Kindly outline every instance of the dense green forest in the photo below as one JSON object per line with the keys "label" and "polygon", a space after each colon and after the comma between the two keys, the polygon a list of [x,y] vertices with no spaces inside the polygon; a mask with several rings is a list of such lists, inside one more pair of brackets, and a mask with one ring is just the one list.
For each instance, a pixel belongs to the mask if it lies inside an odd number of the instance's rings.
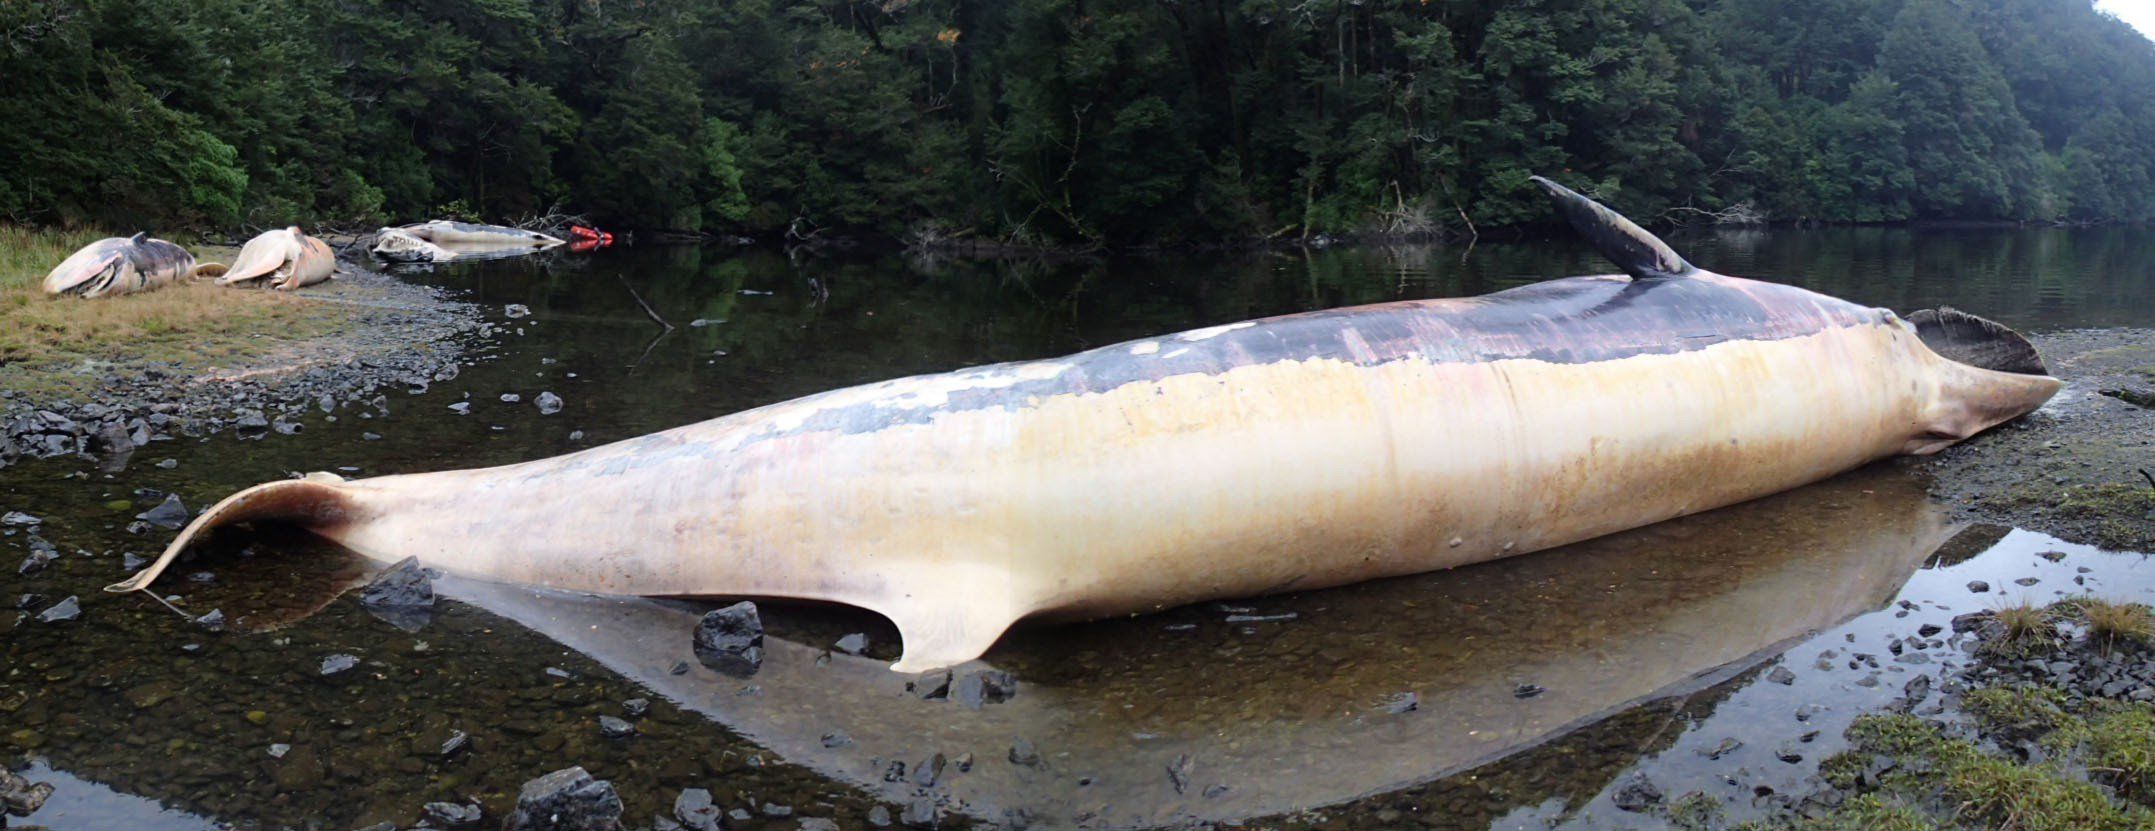
{"label": "dense green forest", "polygon": [[2155,218],[2155,45],[2083,0],[553,0],[8,0],[0,5],[0,220],[203,227],[416,219],[448,214],[510,219],[562,208],[622,227],[993,239],[1018,243],[1169,243],[1257,235],[1483,229],[1547,218],[1525,177],[1546,172],[1655,221],[2140,220]]}

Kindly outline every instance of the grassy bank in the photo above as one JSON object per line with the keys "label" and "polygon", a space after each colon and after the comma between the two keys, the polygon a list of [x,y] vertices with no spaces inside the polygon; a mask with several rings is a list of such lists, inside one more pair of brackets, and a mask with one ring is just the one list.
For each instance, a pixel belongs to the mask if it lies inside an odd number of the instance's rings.
{"label": "grassy bank", "polygon": [[[103,369],[115,364],[163,364],[182,374],[239,363],[279,344],[322,335],[336,329],[346,314],[337,306],[277,292],[223,288],[206,281],[178,284],[147,293],[89,300],[43,295],[40,284],[49,270],[83,245],[110,233],[0,226],[0,347],[0,388],[25,392],[41,398],[68,395],[93,389]],[[195,250],[200,259],[229,261],[231,252]]]}
{"label": "grassy bank", "polygon": [[[1753,831],[1857,831],[1861,829],[2015,829],[2021,831],[2080,831],[2084,829],[2155,829],[2155,705],[2147,701],[2155,620],[2145,605],[2083,597],[2064,600],[2044,608],[2010,607],[1981,615],[1972,628],[1978,665],[1960,677],[1969,686],[1948,695],[1942,708],[1917,713],[1889,712],[1860,716],[1847,732],[1852,749],[1826,761],[1820,772],[1838,796],[1830,809],[1742,826]],[[1711,817],[1688,821],[1679,816],[1678,828],[1717,828]],[[2070,664],[2069,672],[2032,670],[2030,662]]]}

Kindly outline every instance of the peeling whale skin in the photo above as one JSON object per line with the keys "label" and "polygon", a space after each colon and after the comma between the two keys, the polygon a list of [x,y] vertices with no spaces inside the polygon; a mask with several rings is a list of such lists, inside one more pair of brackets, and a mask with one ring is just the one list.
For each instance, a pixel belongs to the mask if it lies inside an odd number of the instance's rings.
{"label": "peeling whale skin", "polygon": [[49,272],[41,286],[47,295],[71,295],[86,298],[94,298],[149,291],[192,275],[196,268],[195,257],[178,244],[139,233],[130,238],[105,238],[83,247]]}
{"label": "peeling whale skin", "polygon": [[1082,619],[1146,612],[1195,601],[1305,589],[1460,566],[1561,545],[1775,493],[1897,454],[1930,453],[2037,407],[2059,389],[2022,338],[1995,324],[1945,309],[1923,314],[1969,324],[1929,327],[1935,339],[1993,338],[2015,372],[1946,360],[1901,316],[1802,289],[1704,272],[1608,209],[1546,182],[1567,217],[1628,274],[1559,279],[1474,298],[1409,301],[1274,317],[1108,346],[1063,358],[986,366],[835,390],[554,458],[492,468],[345,480],[326,473],[248,488],[204,512],[150,568],[112,590],[144,589],[201,530],[248,519],[294,522],[375,560],[411,557],[468,577],[591,592],[656,596],[765,596],[843,602],[888,616],[905,641],[896,671],[928,670],[977,658],[1018,619]]}

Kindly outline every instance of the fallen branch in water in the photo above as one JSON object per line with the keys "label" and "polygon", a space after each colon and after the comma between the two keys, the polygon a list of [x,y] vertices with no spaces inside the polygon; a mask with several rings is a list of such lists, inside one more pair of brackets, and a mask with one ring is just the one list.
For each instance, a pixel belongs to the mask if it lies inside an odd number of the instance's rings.
{"label": "fallen branch in water", "polygon": [[649,304],[645,302],[624,277],[617,274],[617,278],[645,313],[655,322],[662,326],[668,332],[674,331],[675,327],[658,314]]}

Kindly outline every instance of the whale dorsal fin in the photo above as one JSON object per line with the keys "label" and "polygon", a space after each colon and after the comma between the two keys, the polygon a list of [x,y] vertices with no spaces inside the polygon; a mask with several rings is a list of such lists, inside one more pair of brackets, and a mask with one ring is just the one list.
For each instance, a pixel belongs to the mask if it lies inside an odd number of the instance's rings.
{"label": "whale dorsal fin", "polygon": [[1663,279],[1683,276],[1697,270],[1664,242],[1628,219],[1608,208],[1544,177],[1533,175],[1532,180],[1548,192],[1567,221],[1593,244],[1597,251],[1635,279]]}

